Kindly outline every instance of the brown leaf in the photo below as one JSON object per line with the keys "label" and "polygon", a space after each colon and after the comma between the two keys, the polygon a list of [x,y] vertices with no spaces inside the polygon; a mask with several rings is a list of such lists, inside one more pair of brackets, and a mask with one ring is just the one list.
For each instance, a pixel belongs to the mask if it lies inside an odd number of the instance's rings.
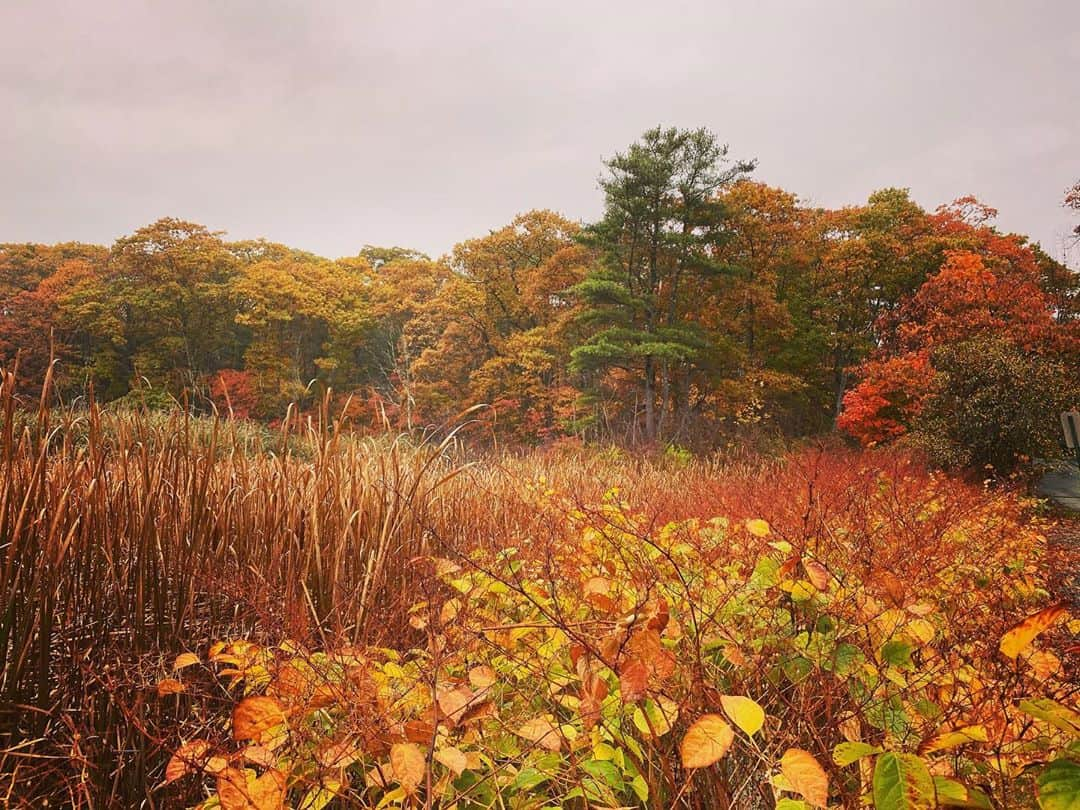
{"label": "brown leaf", "polygon": [[652,674],[662,679],[670,677],[675,671],[677,664],[675,657],[662,643],[660,633],[655,629],[644,628],[636,631],[631,639],[628,647],[635,657],[644,663]]}
{"label": "brown leaf", "polygon": [[809,580],[818,591],[826,591],[831,580],[831,576],[828,571],[821,563],[814,560],[809,560],[803,559],[803,566]]}
{"label": "brown leaf", "polygon": [[631,658],[624,661],[619,667],[620,697],[624,703],[635,702],[642,699],[646,696],[648,683],[648,667],[640,660],[636,658]]}

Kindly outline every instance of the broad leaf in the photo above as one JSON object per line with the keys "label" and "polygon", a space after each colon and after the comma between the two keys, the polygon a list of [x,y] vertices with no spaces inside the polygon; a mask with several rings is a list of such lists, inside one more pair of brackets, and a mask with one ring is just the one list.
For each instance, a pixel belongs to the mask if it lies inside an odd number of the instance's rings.
{"label": "broad leaf", "polygon": [[680,745],[680,753],[683,766],[688,769],[708,767],[723,758],[729,749],[734,739],[734,732],[725,720],[717,714],[707,714],[698,718],[687,731]]}
{"label": "broad leaf", "polygon": [[936,807],[935,788],[930,774],[924,762],[916,755],[887,753],[878,757],[873,776],[873,797],[875,810],[932,810]]}

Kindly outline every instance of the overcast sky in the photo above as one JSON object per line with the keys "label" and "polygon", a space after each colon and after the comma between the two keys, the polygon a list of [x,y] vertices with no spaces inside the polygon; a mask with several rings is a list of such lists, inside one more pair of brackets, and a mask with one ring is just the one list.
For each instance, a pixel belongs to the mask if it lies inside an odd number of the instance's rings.
{"label": "overcast sky", "polygon": [[238,238],[262,236],[333,257],[355,254],[364,243],[411,246],[438,256],[463,238],[482,235],[527,209],[546,207],[585,221],[599,214],[601,162],[655,124],[710,128],[731,145],[732,156],[759,158],[757,177],[825,207],[859,203],[875,188],[907,186],[927,208],[970,193],[1000,210],[999,227],[1029,234],[1057,257],[1075,219],[1060,206],[1065,188],[1080,177],[1080,1],[963,0],[808,2],[587,2],[478,2],[198,0],[179,2],[0,0],[0,242],[77,240],[106,243],[164,215],[194,220]]}

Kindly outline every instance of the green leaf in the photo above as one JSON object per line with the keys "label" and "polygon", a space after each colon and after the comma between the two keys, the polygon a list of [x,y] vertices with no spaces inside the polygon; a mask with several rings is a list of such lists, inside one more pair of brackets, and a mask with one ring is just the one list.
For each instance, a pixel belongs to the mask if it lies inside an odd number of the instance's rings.
{"label": "green leaf", "polygon": [[877,754],[882,753],[882,749],[879,747],[860,742],[844,742],[836,745],[832,754],[833,761],[840,767],[845,767],[865,757]]}
{"label": "green leaf", "polygon": [[1080,737],[1080,714],[1068,707],[1048,698],[1041,698],[1033,700],[1021,700],[1019,704],[1020,710],[1036,718],[1044,721],[1061,730]]}
{"label": "green leaf", "polygon": [[878,757],[873,776],[873,797],[876,810],[934,810],[936,803],[934,783],[924,762],[916,755],[887,753]]}
{"label": "green leaf", "polygon": [[306,792],[299,805],[297,810],[323,810],[337,795],[341,790],[342,784],[338,779],[329,780],[323,784],[314,786]]}
{"label": "green leaf", "polygon": [[515,789],[523,791],[529,791],[549,780],[551,776],[535,768],[529,767],[525,767],[520,770],[517,775],[513,784]]}
{"label": "green leaf", "polygon": [[1059,759],[1052,762],[1042,770],[1036,780],[1037,796],[1039,807],[1043,810],[1080,810],[1080,765],[1067,759]]}
{"label": "green leaf", "polygon": [[967,786],[955,780],[940,776],[933,777],[939,805],[946,807],[976,808],[980,810],[993,810],[993,806],[987,797],[981,791]]}
{"label": "green leaf", "polygon": [[591,775],[602,781],[617,792],[622,792],[626,786],[619,770],[611,761],[594,760],[583,761],[581,764],[582,769]]}
{"label": "green leaf", "polygon": [[773,587],[779,583],[779,575],[780,563],[775,559],[768,557],[762,557],[757,562],[749,580],[749,587],[753,590],[763,590]]}
{"label": "green leaf", "polygon": [[810,810],[810,805],[805,802],[805,801],[788,798],[782,798],[775,804],[776,810]]}
{"label": "green leaf", "polygon": [[881,655],[883,660],[888,663],[901,668],[908,668],[912,666],[911,655],[914,649],[912,645],[908,642],[903,640],[893,640],[886,643],[881,649]]}

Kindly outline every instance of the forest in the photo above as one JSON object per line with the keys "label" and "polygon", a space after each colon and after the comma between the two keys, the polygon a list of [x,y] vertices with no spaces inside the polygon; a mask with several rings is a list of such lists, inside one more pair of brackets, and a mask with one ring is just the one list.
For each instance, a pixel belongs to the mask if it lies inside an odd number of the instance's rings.
{"label": "forest", "polygon": [[[708,131],[657,128],[607,162],[600,181],[606,204],[602,220],[582,226],[551,211],[529,211],[435,260],[407,248],[362,247],[355,256],[331,260],[265,240],[233,242],[204,226],[166,217],[112,244],[0,245],[0,361],[18,364],[22,394],[32,397],[53,359],[52,395],[64,402],[91,391],[97,401],[164,407],[181,402],[195,411],[279,421],[290,404],[308,412],[330,390],[357,430],[379,431],[454,424],[470,413],[477,433],[516,445],[565,440],[709,450],[754,436],[804,437],[839,429],[868,445],[910,435],[950,467],[991,463],[1008,470],[1019,455],[1046,454],[1056,443],[1056,426],[1013,425],[1011,420],[1054,413],[1077,398],[1075,363],[1080,353],[1080,277],[1023,237],[994,229],[995,210],[968,196],[926,212],[902,189],[879,189],[862,205],[832,211],[806,206],[795,194],[753,181],[754,162],[729,158],[727,149]],[[1080,206],[1075,188],[1065,202]]]}
{"label": "forest", "polygon": [[[668,808],[775,810],[1075,809],[1080,791],[1080,522],[1032,487],[1049,466],[1068,467],[1058,415],[1080,407],[1080,275],[1021,235],[999,231],[993,207],[967,196],[926,211],[902,188],[875,190],[862,205],[827,210],[754,179],[755,161],[737,157],[709,130],[654,128],[599,167],[604,215],[593,223],[533,209],[435,259],[410,248],[366,246],[334,260],[266,240],[233,241],[210,226],[164,217],[108,245],[0,244],[0,804],[13,807],[194,808],[205,810]],[[1061,201],[1080,215],[1080,182]]]}

